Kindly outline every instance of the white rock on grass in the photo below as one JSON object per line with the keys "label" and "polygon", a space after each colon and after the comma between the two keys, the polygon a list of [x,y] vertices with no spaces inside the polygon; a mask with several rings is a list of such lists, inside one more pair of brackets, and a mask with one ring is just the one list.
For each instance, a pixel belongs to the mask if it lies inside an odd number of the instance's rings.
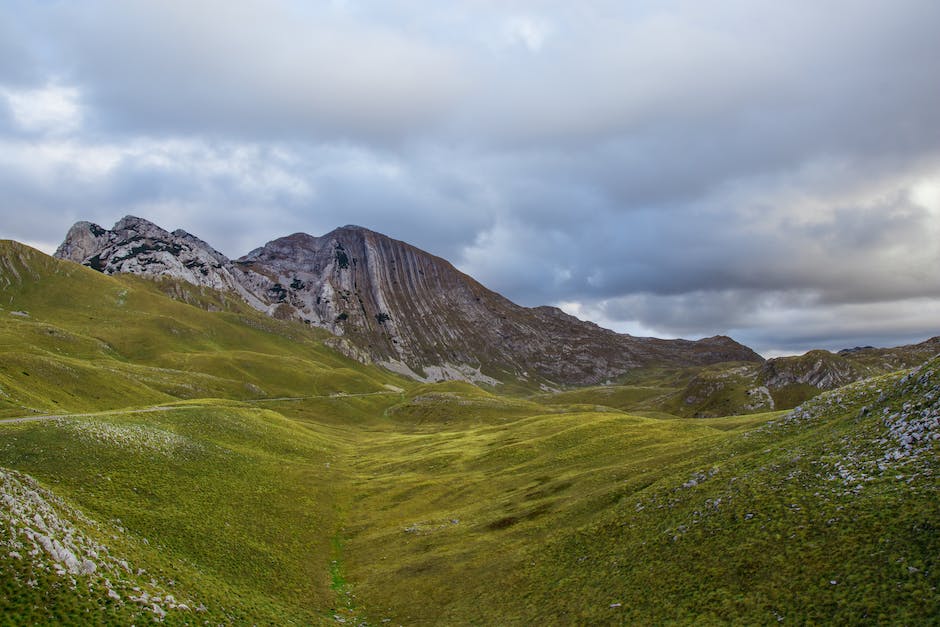
{"label": "white rock on grass", "polygon": [[194,452],[201,449],[201,445],[187,437],[149,425],[135,424],[119,424],[101,421],[66,419],[55,420],[56,425],[73,433],[84,440],[117,447],[136,452],[154,452],[169,456],[182,452]]}
{"label": "white rock on grass", "polygon": [[[136,600],[145,602],[144,609],[162,621],[168,611],[155,602],[163,598],[167,600],[170,609],[188,611],[194,602],[177,603],[175,598],[161,590],[158,582],[154,581],[144,584],[131,578],[133,572],[127,560],[113,556],[108,548],[92,539],[83,529],[92,533],[99,527],[96,523],[41,486],[31,476],[0,467],[0,545],[8,548],[10,557],[30,562],[32,570],[55,573],[65,578],[74,590],[78,582],[77,577],[83,577],[104,589],[107,598],[122,604],[121,589],[130,597],[130,590],[135,589],[140,593]],[[34,587],[39,583],[34,579],[29,579],[25,584]],[[150,591],[142,590],[145,585]]]}

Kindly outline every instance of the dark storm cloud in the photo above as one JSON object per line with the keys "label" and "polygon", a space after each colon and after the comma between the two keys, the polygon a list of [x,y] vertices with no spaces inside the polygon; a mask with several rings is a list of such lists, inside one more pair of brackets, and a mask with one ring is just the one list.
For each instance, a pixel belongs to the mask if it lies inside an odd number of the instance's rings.
{"label": "dark storm cloud", "polygon": [[81,3],[7,3],[0,11],[0,234],[53,248],[76,218],[109,224],[128,212],[196,233],[232,257],[295,230],[320,234],[349,222],[382,231],[452,260],[485,284],[524,304],[563,303],[571,311],[628,332],[694,336],[729,333],[766,351],[798,350],[841,342],[880,343],[940,333],[940,157],[939,4],[931,0],[802,2],[534,2],[289,2],[126,2],[94,0]]}

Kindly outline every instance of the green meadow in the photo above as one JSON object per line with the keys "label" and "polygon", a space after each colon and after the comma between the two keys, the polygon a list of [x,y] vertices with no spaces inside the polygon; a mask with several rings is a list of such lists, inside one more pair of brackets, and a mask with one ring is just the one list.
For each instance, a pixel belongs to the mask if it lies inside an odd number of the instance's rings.
{"label": "green meadow", "polygon": [[698,419],[679,416],[672,404],[689,373],[651,372],[605,387],[547,393],[513,384],[512,393],[455,382],[423,384],[350,360],[323,344],[328,334],[302,324],[271,319],[220,293],[178,283],[100,274],[8,241],[0,244],[0,624],[292,624],[415,625],[728,624],[929,624],[939,617],[940,498],[937,477],[940,410],[940,360],[822,394],[791,411]]}

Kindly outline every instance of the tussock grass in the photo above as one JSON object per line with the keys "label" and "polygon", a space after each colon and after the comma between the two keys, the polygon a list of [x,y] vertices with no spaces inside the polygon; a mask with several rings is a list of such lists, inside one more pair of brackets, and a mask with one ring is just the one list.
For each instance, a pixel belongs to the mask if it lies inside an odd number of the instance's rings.
{"label": "tussock grass", "polygon": [[448,624],[877,623],[928,624],[940,614],[937,596],[940,514],[936,475],[940,362],[933,360],[913,374],[880,377],[819,396],[793,411],[691,420],[669,405],[700,371],[668,369],[631,374],[617,385],[523,398],[462,383],[418,384],[349,360],[323,345],[320,331],[264,317],[221,295],[166,281],[104,276],[11,243],[0,243],[0,416],[80,414],[30,422],[0,422],[0,468],[17,499],[4,512],[43,508],[65,545],[118,557],[131,567],[96,574],[58,573],[52,552],[24,553],[27,514],[0,529],[0,623],[140,623],[161,617],[175,624]]}

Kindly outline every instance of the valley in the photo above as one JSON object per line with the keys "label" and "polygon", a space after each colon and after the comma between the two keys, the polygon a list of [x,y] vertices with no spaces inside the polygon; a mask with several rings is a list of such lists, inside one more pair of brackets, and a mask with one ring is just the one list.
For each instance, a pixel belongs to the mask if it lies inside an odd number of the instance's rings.
{"label": "valley", "polygon": [[[607,386],[545,388],[546,378],[507,377],[501,385],[457,380],[420,381],[339,352],[330,331],[288,316],[270,316],[234,294],[169,276],[106,275],[11,242],[0,242],[0,585],[0,618],[12,624],[88,623],[414,625],[430,624],[877,623],[924,624],[940,616],[938,458],[940,434],[940,362],[931,342],[895,350],[824,357],[850,376],[828,388],[805,376],[820,359],[777,361],[771,376],[758,360],[671,361],[625,371]],[[758,407],[747,391],[763,385],[775,404]]]}
{"label": "valley", "polygon": [[0,13],[0,627],[276,627],[940,626],[940,1],[797,2],[540,2],[219,1],[7,0]]}

